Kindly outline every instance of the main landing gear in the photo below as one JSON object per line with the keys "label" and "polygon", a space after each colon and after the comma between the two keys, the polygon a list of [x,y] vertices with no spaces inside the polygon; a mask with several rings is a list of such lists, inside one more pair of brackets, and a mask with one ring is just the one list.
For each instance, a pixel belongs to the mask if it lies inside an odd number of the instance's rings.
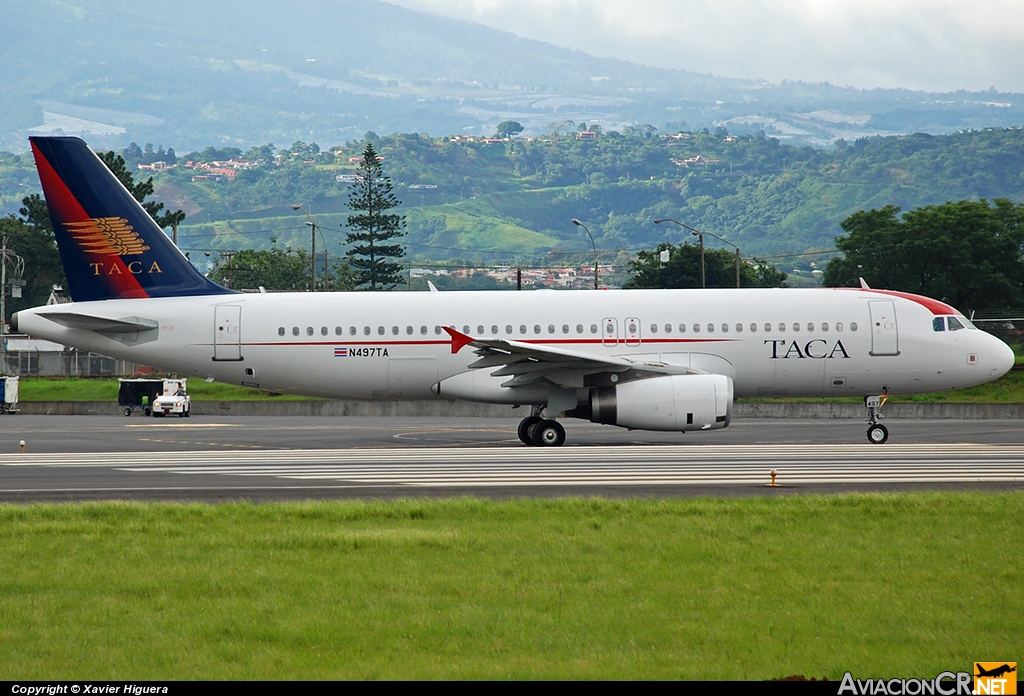
{"label": "main landing gear", "polygon": [[888,429],[877,421],[884,417],[880,414],[880,410],[887,400],[887,390],[886,388],[881,396],[871,396],[865,397],[865,405],[868,410],[868,415],[867,422],[869,426],[867,430],[867,440],[873,444],[883,444],[888,440],[889,434]]}
{"label": "main landing gear", "polygon": [[519,439],[526,445],[535,446],[554,447],[561,446],[565,440],[565,431],[561,424],[554,420],[548,420],[541,417],[544,406],[533,406],[530,416],[521,421],[518,428]]}

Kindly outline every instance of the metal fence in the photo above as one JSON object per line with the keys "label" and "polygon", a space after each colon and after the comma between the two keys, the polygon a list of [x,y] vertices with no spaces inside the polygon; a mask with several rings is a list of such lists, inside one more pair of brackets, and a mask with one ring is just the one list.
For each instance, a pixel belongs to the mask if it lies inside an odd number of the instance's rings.
{"label": "metal fence", "polygon": [[10,351],[3,354],[3,374],[14,376],[110,377],[129,376],[144,372],[152,372],[149,368],[136,363],[87,352],[69,351],[52,352],[31,350]]}

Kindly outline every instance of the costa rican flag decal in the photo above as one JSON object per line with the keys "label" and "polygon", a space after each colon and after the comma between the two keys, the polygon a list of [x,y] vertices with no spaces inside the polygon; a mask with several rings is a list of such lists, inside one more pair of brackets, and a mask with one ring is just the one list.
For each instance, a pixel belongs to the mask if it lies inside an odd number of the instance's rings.
{"label": "costa rican flag decal", "polygon": [[334,347],[334,357],[348,357],[348,347]]}

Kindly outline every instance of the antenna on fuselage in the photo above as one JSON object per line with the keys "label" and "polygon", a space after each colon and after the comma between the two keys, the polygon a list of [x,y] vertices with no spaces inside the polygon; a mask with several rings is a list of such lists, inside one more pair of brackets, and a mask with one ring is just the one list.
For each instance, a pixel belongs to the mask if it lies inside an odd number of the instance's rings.
{"label": "antenna on fuselage", "polygon": [[861,289],[871,289],[864,279],[860,276],[859,281]]}

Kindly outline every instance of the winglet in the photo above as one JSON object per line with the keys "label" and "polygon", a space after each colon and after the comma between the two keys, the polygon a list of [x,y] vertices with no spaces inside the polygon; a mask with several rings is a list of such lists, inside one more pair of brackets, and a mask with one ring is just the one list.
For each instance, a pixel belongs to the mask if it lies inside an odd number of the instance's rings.
{"label": "winglet", "polygon": [[871,289],[864,279],[860,276],[859,281],[861,289]]}
{"label": "winglet", "polygon": [[451,353],[456,354],[465,346],[473,342],[473,338],[450,327],[444,325],[443,329],[452,337],[451,346]]}

